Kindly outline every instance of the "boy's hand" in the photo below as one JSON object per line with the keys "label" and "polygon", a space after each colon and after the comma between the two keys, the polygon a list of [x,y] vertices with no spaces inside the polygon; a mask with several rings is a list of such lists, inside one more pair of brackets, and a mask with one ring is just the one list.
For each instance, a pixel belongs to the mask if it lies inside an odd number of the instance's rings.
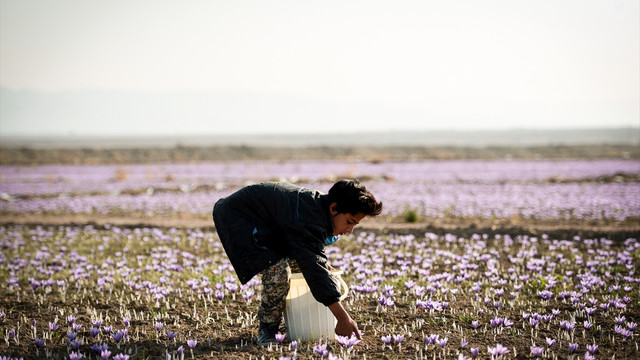
{"label": "boy's hand", "polygon": [[360,341],[362,338],[356,323],[349,317],[347,321],[338,321],[338,322],[335,328],[335,332],[337,335],[350,337],[353,333]]}
{"label": "boy's hand", "polygon": [[356,323],[354,322],[343,307],[340,302],[336,302],[328,306],[329,308],[337,319],[337,324],[335,328],[335,334],[342,336],[351,336],[352,333],[355,333],[355,336],[361,341],[361,335]]}

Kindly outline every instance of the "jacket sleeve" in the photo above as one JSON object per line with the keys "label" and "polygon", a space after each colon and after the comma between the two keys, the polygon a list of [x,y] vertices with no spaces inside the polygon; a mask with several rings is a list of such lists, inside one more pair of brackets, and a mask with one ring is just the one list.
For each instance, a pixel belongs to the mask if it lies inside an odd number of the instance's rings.
{"label": "jacket sleeve", "polygon": [[297,224],[288,228],[285,235],[290,251],[290,257],[296,260],[314,298],[319,302],[327,306],[339,301],[340,297],[339,286],[335,278],[332,276],[327,267],[327,258],[324,251],[324,243],[319,240],[322,235],[315,232],[312,226],[305,226],[301,224]]}

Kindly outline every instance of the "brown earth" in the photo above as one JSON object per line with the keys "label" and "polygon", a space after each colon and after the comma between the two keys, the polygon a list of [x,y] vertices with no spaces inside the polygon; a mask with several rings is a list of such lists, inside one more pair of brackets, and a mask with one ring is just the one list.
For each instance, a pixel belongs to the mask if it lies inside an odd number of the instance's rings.
{"label": "brown earth", "polygon": [[179,146],[168,148],[121,148],[111,149],[89,148],[59,148],[49,149],[0,147],[0,165],[78,164],[108,164],[215,161],[268,159],[290,160],[329,159],[362,159],[375,162],[396,159],[503,159],[507,158],[520,159],[581,159],[614,158],[640,159],[640,146],[619,144],[607,145],[551,145],[545,146],[519,147],[501,147],[497,146],[479,147],[465,147],[443,146],[436,147],[416,146],[322,146],[300,147],[254,146],[212,146],[208,147],[186,146]]}
{"label": "brown earth", "polygon": [[[629,238],[640,238],[640,223],[628,222],[595,221],[591,222],[523,221],[503,219],[489,220],[454,219],[422,219],[418,222],[409,223],[383,217],[377,218],[365,218],[356,230],[363,232],[407,234],[422,235],[428,232],[434,233],[439,235],[449,233],[462,237],[468,237],[474,234],[519,234],[531,236],[539,236],[546,235],[554,239],[571,239],[575,236],[592,239],[603,237],[613,240],[623,241]],[[124,227],[197,228],[209,231],[215,231],[212,220],[208,218],[185,214],[174,217],[156,217],[76,215],[6,214],[0,217],[0,224],[45,225],[74,225],[78,226],[91,225],[98,227],[109,225]]]}

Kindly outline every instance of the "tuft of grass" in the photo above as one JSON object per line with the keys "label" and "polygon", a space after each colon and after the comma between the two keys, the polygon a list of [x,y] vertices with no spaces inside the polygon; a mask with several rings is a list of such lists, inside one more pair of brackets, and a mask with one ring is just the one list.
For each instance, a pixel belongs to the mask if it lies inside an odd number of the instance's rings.
{"label": "tuft of grass", "polygon": [[414,223],[419,221],[420,219],[417,209],[407,207],[402,214],[401,217],[405,222],[410,223]]}

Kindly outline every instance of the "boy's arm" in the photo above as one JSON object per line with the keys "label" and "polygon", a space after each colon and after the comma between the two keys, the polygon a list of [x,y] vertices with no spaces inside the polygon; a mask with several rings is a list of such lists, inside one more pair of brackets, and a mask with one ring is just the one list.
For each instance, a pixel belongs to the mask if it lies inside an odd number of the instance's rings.
{"label": "boy's arm", "polygon": [[356,324],[349,315],[339,301],[328,306],[331,311],[337,320],[337,324],[335,330],[335,334],[342,336],[346,336],[350,337],[353,332],[355,335],[361,341],[361,335]]}

